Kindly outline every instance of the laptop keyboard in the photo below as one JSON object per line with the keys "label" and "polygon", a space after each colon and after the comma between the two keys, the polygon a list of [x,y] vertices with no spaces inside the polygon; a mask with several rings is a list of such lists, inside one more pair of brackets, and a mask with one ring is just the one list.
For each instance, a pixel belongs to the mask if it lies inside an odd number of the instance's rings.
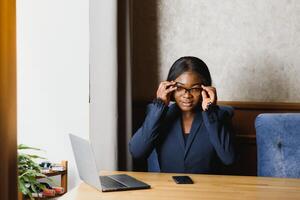
{"label": "laptop keyboard", "polygon": [[111,175],[110,177],[115,180],[127,186],[132,187],[138,187],[145,186],[145,183],[142,182],[132,177],[125,174],[121,174],[117,175]]}
{"label": "laptop keyboard", "polygon": [[100,176],[99,179],[100,177],[100,181],[103,188],[125,188],[127,187],[123,184],[118,182],[107,176]]}

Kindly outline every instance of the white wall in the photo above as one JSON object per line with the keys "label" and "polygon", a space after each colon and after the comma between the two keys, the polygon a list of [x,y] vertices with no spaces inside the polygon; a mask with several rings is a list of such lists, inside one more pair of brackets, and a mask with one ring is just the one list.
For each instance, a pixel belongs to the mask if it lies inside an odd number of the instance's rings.
{"label": "white wall", "polygon": [[68,137],[68,133],[72,133],[87,138],[89,137],[89,26],[89,1],[83,0],[17,0],[17,77],[18,85],[17,94],[18,98],[17,102],[18,110],[18,143],[23,143],[46,150],[45,156],[51,161],[59,161],[64,159],[69,161],[69,188],[73,188],[79,181],[70,144]]}
{"label": "white wall", "polygon": [[96,158],[98,169],[113,170],[117,169],[117,1],[115,0],[106,1],[94,0],[90,0],[90,80],[91,92],[90,115],[90,137]]}

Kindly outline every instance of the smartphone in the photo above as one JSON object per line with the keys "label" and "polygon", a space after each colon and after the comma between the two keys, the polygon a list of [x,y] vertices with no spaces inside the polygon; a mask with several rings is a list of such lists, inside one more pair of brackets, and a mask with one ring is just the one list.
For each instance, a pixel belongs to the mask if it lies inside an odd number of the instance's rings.
{"label": "smartphone", "polygon": [[178,184],[193,184],[193,180],[188,176],[172,176],[173,180]]}

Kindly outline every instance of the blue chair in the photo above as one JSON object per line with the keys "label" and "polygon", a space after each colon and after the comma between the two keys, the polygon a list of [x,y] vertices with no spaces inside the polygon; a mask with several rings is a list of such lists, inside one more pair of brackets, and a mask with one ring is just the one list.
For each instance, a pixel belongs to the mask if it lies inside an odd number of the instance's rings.
{"label": "blue chair", "polygon": [[295,178],[300,178],[300,113],[288,113],[284,114],[261,114],[257,117],[255,122],[256,134],[257,145],[258,175],[261,176],[282,177]]}
{"label": "blue chair", "polygon": [[[162,171],[160,169],[158,158],[158,156],[156,150],[154,149],[150,155],[147,160],[148,170],[148,172],[158,172]],[[220,109],[227,111],[230,115],[232,117],[234,112],[234,108],[230,106],[220,106],[219,105]]]}

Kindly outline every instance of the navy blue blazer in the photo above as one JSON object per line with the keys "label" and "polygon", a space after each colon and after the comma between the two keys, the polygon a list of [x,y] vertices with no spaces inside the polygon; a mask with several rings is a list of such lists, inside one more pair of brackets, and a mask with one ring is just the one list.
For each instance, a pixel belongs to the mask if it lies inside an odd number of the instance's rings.
{"label": "navy blue blazer", "polygon": [[143,124],[133,136],[129,143],[129,149],[133,158],[142,159],[148,159],[148,164],[154,165],[154,171],[180,173],[216,173],[220,161],[227,165],[233,163],[234,159],[234,151],[232,135],[229,126],[233,111],[230,107],[226,109],[215,106],[211,109],[205,112],[200,109],[196,109],[196,114],[192,124],[190,133],[185,145],[181,119],[181,111],[176,104],[168,106],[158,101],[148,105],[147,114]]}

